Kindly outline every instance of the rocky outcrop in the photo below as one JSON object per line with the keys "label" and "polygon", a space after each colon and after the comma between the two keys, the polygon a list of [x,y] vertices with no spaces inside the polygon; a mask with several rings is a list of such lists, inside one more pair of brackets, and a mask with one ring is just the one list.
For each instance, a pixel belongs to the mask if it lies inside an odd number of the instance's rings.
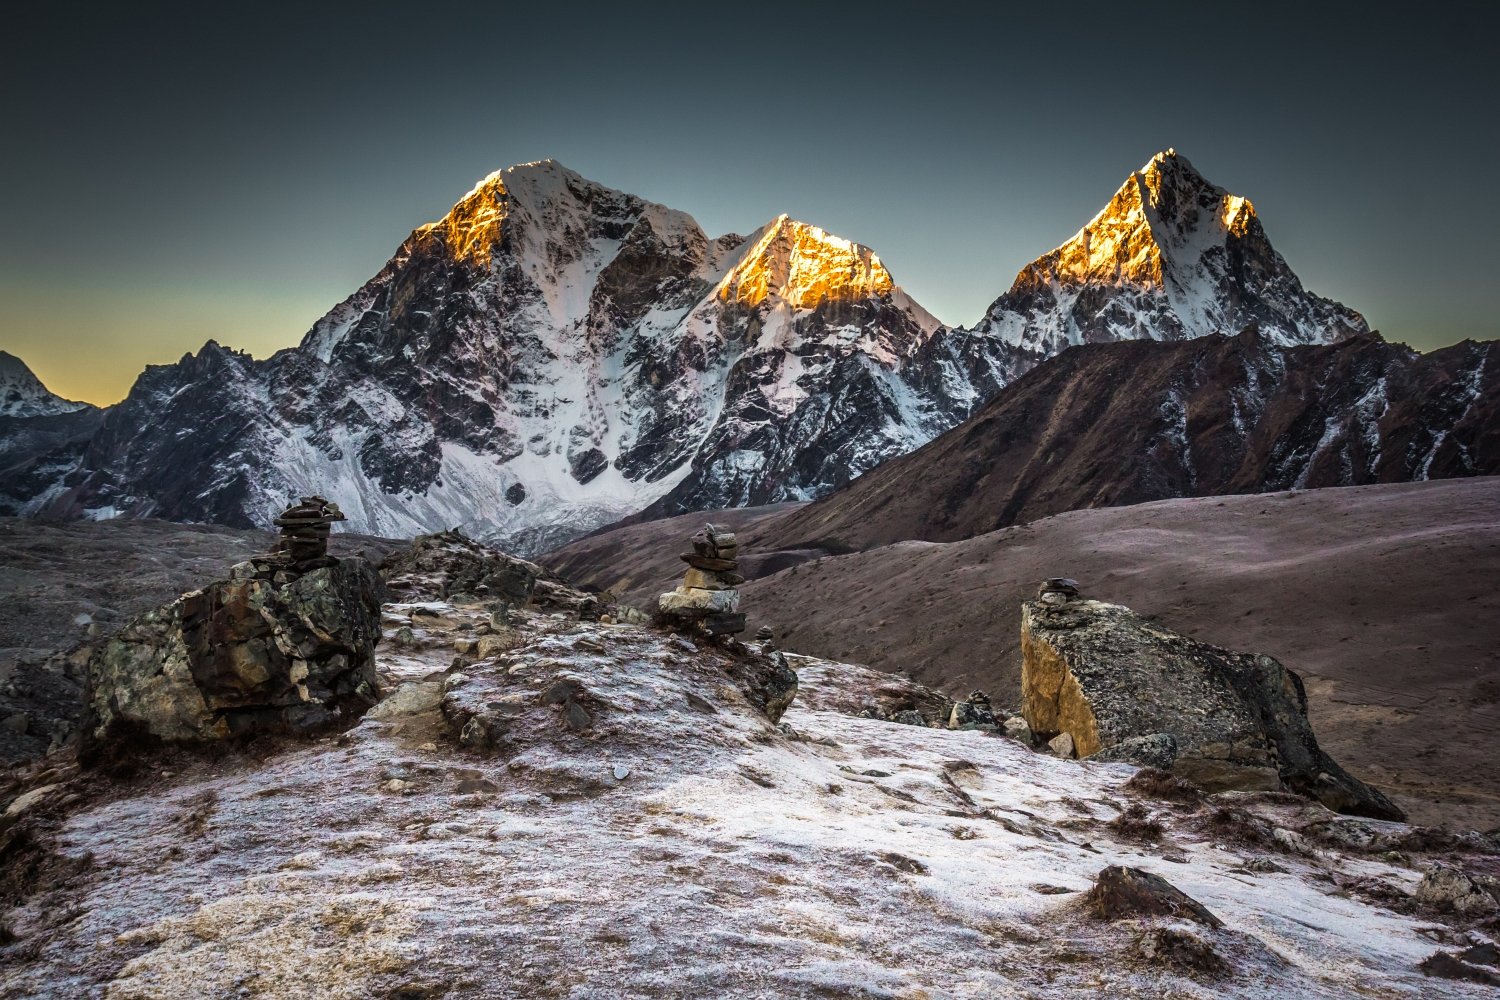
{"label": "rocky outcrop", "polygon": [[[1401,810],[1381,793],[1348,774],[1319,748],[1307,718],[1307,700],[1300,678],[1270,656],[1233,652],[1160,628],[1122,606],[1076,598],[1058,602],[1027,601],[1022,608],[1023,714],[1038,736],[1070,735],[1077,755],[1163,766],[1208,790],[1289,790],[1313,797],[1334,811],[1385,819],[1405,819]],[[1140,754],[1123,754],[1133,746]]]}
{"label": "rocky outcrop", "polygon": [[551,576],[542,567],[474,540],[456,529],[415,537],[410,545],[389,555],[380,565],[380,574],[393,594],[410,597],[454,599],[496,600],[519,606],[531,602],[539,580]]}
{"label": "rocky outcrop", "polygon": [[1187,919],[1215,928],[1222,927],[1222,921],[1204,906],[1176,888],[1160,876],[1133,867],[1109,866],[1100,871],[1093,886],[1085,898],[1091,911],[1100,919],[1113,920],[1154,916]]}
{"label": "rocky outcrop", "polygon": [[86,755],[96,756],[118,741],[199,742],[260,733],[314,730],[354,716],[373,704],[376,696],[374,648],[380,636],[380,603],[384,592],[377,573],[364,559],[348,559],[298,575],[241,563],[228,580],[218,581],[138,618],[95,649],[87,664],[83,737]]}

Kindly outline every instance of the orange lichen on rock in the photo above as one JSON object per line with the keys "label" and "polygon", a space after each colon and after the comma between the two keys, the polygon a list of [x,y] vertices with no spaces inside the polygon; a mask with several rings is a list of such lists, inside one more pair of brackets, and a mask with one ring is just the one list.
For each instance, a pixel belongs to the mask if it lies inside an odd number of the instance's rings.
{"label": "orange lichen on rock", "polygon": [[1035,732],[1041,734],[1066,733],[1072,736],[1077,755],[1081,758],[1097,753],[1101,748],[1096,719],[1087,699],[1062,654],[1044,639],[1032,632],[1030,616],[1023,616],[1021,637],[1023,706],[1022,714]]}

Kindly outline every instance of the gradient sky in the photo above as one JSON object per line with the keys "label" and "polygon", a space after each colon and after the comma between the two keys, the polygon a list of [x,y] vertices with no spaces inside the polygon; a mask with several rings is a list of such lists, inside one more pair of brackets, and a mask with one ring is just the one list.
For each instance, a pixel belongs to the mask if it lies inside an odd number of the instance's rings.
{"label": "gradient sky", "polygon": [[941,5],[454,4],[420,3],[186,5],[41,3],[9,17],[0,47],[4,144],[0,165],[0,348],[19,355],[59,394],[105,404],[122,397],[144,364],[170,362],[212,338],[261,356],[294,343],[321,314],[375,273],[411,228],[438,217],[481,176],[511,163],[553,157],[588,177],[692,213],[709,234],[750,231],[782,211],[876,248],[900,283],[945,322],[973,323],[1026,262],[1066,240],[1157,150],[1173,145],[1213,181],[1254,201],[1272,241],[1310,288],[1359,309],[1389,338],[1427,349],[1469,337],[1493,339],[1498,248],[1493,209],[1500,186],[1495,3],[1228,4],[1038,4],[977,19]]}

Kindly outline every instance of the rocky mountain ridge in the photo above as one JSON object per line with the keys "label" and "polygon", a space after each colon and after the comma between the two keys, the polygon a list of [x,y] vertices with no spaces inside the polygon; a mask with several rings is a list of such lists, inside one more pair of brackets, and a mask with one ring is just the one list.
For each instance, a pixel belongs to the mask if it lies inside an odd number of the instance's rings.
{"label": "rocky mountain ridge", "polygon": [[791,538],[845,552],[910,539],[953,541],[1070,510],[1125,505],[1171,498],[1500,475],[1500,353],[1493,342],[1466,342],[1423,355],[1367,334],[1329,345],[1286,346],[1252,328],[1234,337],[1213,336],[1178,342],[1127,341],[1078,347],[1027,373],[962,424],[914,452],[892,460],[847,487],[789,516],[783,528]]}
{"label": "rocky mountain ridge", "polygon": [[316,324],[300,345],[262,361],[211,343],[174,365],[149,367],[126,398],[91,426],[54,440],[12,431],[0,440],[0,511],[72,517],[144,516],[257,527],[287,498],[319,488],[339,502],[358,531],[400,537],[456,525],[520,551],[536,551],[642,509],[665,512],[817,498],[951,427],[1023,372],[1069,343],[1136,337],[1179,339],[1262,320],[1280,342],[1327,342],[1364,328],[1357,315],[1306,293],[1266,241],[1248,204],[1207,183],[1183,158],[1166,153],[1149,163],[1075,240],[1027,268],[975,330],[946,328],[905,293],[873,251],[782,215],[750,236],[710,238],[684,213],[596,184],[551,161],[509,167],[483,180],[441,220],[417,228],[378,274]]}

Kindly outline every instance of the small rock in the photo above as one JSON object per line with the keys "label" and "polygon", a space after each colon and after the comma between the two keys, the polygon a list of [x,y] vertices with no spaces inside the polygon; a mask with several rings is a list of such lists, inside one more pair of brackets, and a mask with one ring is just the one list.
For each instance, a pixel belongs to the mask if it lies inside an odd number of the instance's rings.
{"label": "small rock", "polygon": [[629,767],[621,764],[616,764],[613,768],[613,775],[616,781],[622,781],[626,779],[631,772]]}
{"label": "small rock", "polygon": [[398,778],[391,778],[383,783],[380,787],[382,791],[391,794],[409,794],[414,791],[416,786],[414,782]]}
{"label": "small rock", "polygon": [[1423,877],[1413,895],[1414,899],[1428,909],[1438,912],[1451,912],[1470,917],[1487,915],[1499,911],[1500,881],[1484,875],[1473,876],[1455,867],[1438,864]]}
{"label": "small rock", "polygon": [[367,713],[367,717],[378,720],[419,713],[436,708],[442,702],[443,684],[436,682],[418,681],[404,683]]}
{"label": "small rock", "polygon": [[927,728],[927,722],[920,712],[913,709],[906,709],[895,713],[890,717],[889,721],[896,724],[908,725]]}
{"label": "small rock", "polygon": [[416,641],[413,629],[409,626],[404,625],[396,629],[392,637],[392,641],[394,645],[400,648],[410,648],[416,645]]}
{"label": "small rock", "polygon": [[1050,752],[1058,757],[1066,759],[1073,759],[1075,755],[1075,746],[1072,734],[1064,732],[1048,741],[1047,745]]}
{"label": "small rock", "polygon": [[1494,986],[1500,986],[1500,976],[1481,967],[1468,964],[1456,956],[1443,952],[1437,952],[1420,962],[1418,968],[1426,976],[1479,983]]}
{"label": "small rock", "polygon": [[948,729],[961,730],[987,729],[992,731],[997,725],[989,696],[984,691],[975,691],[964,701],[956,703],[951,710],[947,725]]}
{"label": "small rock", "polygon": [[4,816],[11,817],[20,815],[42,800],[59,787],[59,784],[49,784],[40,786],[22,794],[12,801],[5,811]]}
{"label": "small rock", "polygon": [[570,699],[566,704],[564,715],[564,720],[569,729],[580,731],[590,728],[594,722],[590,713],[577,702]]}
{"label": "small rock", "polygon": [[1022,716],[1011,716],[1004,722],[1004,735],[1030,746],[1034,743],[1034,735],[1029,725]]}
{"label": "small rock", "polygon": [[1230,971],[1228,963],[1217,953],[1212,944],[1186,929],[1179,927],[1153,927],[1148,929],[1135,941],[1134,950],[1143,959],[1153,964],[1167,964],[1210,979],[1219,979]]}
{"label": "small rock", "polygon": [[1102,869],[1087,897],[1091,909],[1100,919],[1115,920],[1143,916],[1164,916],[1190,919],[1214,928],[1222,927],[1222,922],[1205,907],[1157,875],[1135,868],[1119,866],[1110,866]]}

